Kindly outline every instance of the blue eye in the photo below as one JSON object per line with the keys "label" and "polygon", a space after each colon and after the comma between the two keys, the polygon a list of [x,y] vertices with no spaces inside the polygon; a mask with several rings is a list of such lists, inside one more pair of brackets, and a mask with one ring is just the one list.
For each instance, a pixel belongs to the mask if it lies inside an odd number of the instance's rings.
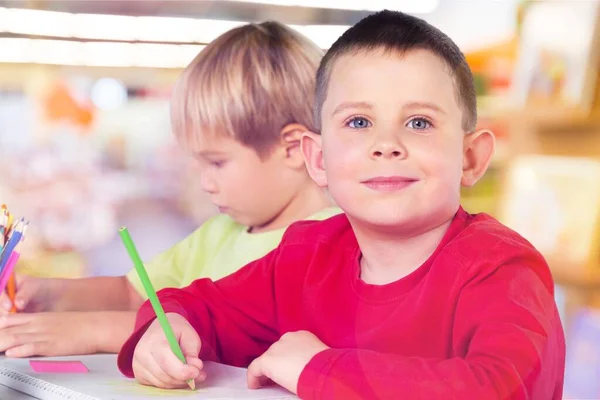
{"label": "blue eye", "polygon": [[425,130],[431,128],[431,124],[427,119],[419,117],[410,120],[407,125],[410,129],[419,130]]}
{"label": "blue eye", "polygon": [[364,129],[370,127],[371,125],[370,121],[363,117],[353,117],[352,119],[347,122],[347,126],[354,129]]}

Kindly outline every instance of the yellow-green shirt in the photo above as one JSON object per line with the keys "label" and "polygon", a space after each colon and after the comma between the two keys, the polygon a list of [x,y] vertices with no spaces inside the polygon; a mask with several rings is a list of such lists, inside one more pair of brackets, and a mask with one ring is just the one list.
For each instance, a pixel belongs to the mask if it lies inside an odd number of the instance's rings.
{"label": "yellow-green shirt", "polygon": [[[185,239],[144,265],[154,288],[158,290],[169,287],[185,287],[198,278],[209,278],[216,280],[233,273],[250,262],[262,257],[279,245],[286,228],[258,233],[248,233],[248,227],[239,224],[226,214],[220,214],[209,219]],[[306,220],[322,220],[341,213],[340,208],[330,207],[310,216]],[[127,275],[129,282],[143,298],[147,299],[144,289],[135,270],[131,270]]]}

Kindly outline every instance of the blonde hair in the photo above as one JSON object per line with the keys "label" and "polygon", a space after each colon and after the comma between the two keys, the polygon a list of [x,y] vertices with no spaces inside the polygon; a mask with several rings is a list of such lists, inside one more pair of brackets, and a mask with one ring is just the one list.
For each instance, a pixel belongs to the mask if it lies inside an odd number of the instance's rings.
{"label": "blonde hair", "polygon": [[254,149],[261,156],[267,155],[280,140],[280,132],[287,124],[294,123],[304,124],[309,130],[315,130],[312,114],[316,72],[323,54],[322,50],[304,36],[280,23],[268,21],[260,24],[250,24],[235,28],[217,38],[201,51],[184,71],[174,88],[171,105],[171,120],[175,135],[185,148],[191,148],[202,139],[203,135],[229,135],[245,145]]}

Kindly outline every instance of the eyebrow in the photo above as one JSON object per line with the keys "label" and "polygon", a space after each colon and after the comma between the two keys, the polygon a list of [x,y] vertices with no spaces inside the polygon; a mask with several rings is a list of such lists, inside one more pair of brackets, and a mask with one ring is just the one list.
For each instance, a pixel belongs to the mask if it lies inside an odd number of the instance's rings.
{"label": "eyebrow", "polygon": [[198,157],[204,157],[217,156],[221,156],[225,155],[225,153],[220,151],[202,151],[198,152],[195,152],[194,155]]}
{"label": "eyebrow", "polygon": [[439,113],[446,114],[446,111],[441,108],[437,105],[433,103],[429,102],[411,102],[404,105],[403,108],[408,109],[428,109]]}
{"label": "eyebrow", "polygon": [[[358,109],[356,108],[372,110],[374,108],[372,104],[367,102],[344,102],[337,106],[333,111],[332,116],[334,116],[346,110],[351,109]],[[433,103],[429,102],[411,102],[406,104],[401,108],[408,109],[428,109],[440,113],[445,114],[447,112],[437,105]]]}
{"label": "eyebrow", "polygon": [[351,109],[361,108],[364,109],[373,109],[373,105],[371,103],[365,102],[344,102],[337,106],[332,113],[332,117],[346,110]]}

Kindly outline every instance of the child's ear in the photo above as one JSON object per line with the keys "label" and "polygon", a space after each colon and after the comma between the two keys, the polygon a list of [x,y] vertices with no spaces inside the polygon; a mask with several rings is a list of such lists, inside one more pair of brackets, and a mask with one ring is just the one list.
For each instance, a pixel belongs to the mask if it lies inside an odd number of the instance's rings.
{"label": "child's ear", "polygon": [[300,147],[301,138],[304,132],[308,131],[307,127],[301,124],[295,123],[289,123],[281,131],[280,136],[281,134],[282,151],[283,149],[286,164],[293,168],[304,168],[304,161]]}
{"label": "child's ear", "polygon": [[301,142],[301,148],[309,175],[310,175],[317,185],[321,187],[326,187],[327,183],[322,147],[322,136],[312,132],[308,131],[303,134]]}
{"label": "child's ear", "polygon": [[461,185],[466,186],[473,186],[485,173],[492,159],[495,145],[495,136],[490,130],[482,129],[465,135],[463,150],[463,159]]}

